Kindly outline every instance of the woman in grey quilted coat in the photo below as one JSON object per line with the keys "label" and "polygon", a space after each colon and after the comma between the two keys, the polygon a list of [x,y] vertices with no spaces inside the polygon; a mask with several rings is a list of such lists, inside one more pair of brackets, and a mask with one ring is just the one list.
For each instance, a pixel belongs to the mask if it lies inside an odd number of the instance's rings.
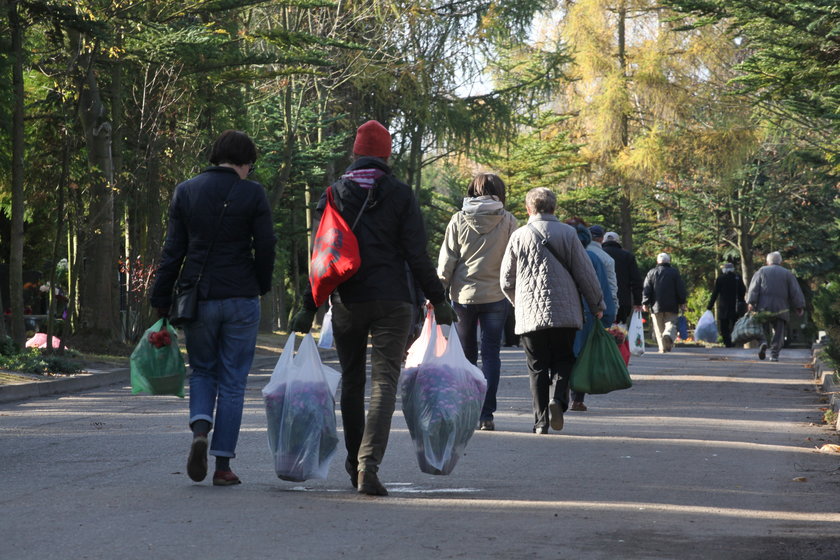
{"label": "woman in grey quilted coat", "polygon": [[[583,325],[582,296],[599,319],[605,308],[604,298],[595,270],[573,227],[563,223],[555,216],[556,196],[550,189],[540,187],[528,191],[525,202],[529,217],[528,224],[513,232],[502,261],[500,281],[503,292],[514,306],[516,322],[515,333],[521,335],[529,372],[534,414],[534,433],[547,434],[549,423],[556,432],[563,428],[563,414],[568,408],[568,382],[575,359],[573,349],[575,334]],[[548,398],[552,375],[555,375],[553,396]]]}

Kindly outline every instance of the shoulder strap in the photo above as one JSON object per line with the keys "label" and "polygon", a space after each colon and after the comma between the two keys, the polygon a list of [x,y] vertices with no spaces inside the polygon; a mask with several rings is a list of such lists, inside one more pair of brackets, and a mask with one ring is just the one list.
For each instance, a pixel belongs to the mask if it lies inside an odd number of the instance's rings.
{"label": "shoulder strap", "polygon": [[528,227],[533,231],[537,238],[539,243],[547,250],[556,258],[558,262],[565,267],[565,265],[559,255],[556,251],[555,248],[550,245],[547,238],[541,234],[541,233],[533,224],[529,223]]}
{"label": "shoulder strap", "polygon": [[230,196],[234,187],[241,179],[237,178],[231,185],[223,203],[223,207],[215,226],[213,236],[212,238],[203,262],[199,271],[196,282],[196,286],[198,285],[203,275],[204,270],[216,240],[223,217],[225,214],[230,200]]}
{"label": "shoulder strap", "polygon": [[[373,188],[369,188],[365,200],[350,229],[353,231],[360,220],[362,215],[366,208],[372,192]],[[332,192],[332,186],[327,187],[327,199],[329,204],[334,204],[334,196]]]}

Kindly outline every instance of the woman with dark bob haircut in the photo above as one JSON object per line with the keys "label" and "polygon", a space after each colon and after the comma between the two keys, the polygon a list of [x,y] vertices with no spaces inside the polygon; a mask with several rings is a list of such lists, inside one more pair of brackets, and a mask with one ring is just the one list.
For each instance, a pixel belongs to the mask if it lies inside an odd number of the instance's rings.
{"label": "woman with dark bob haircut", "polygon": [[[207,451],[216,458],[213,485],[226,486],[242,482],[230,469],[230,459],[234,457],[241,423],[247,377],[253,360],[260,317],[259,296],[269,292],[275,255],[275,240],[271,212],[265,191],[258,182],[247,180],[257,156],[255,143],[243,131],[227,130],[214,142],[209,159],[212,166],[176,187],[169,209],[167,233],[150,298],[151,304],[162,318],[169,315],[175,284],[182,288],[198,286],[198,319],[183,325],[190,367],[189,422],[193,435],[186,471],[193,481],[200,482],[207,476]],[[207,437],[212,429],[212,443]]]}

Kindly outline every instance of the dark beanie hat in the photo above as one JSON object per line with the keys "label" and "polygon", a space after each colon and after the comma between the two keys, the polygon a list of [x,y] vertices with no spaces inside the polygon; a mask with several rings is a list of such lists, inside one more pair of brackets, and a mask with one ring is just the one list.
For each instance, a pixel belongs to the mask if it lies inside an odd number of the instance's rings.
{"label": "dark beanie hat", "polygon": [[391,136],[387,129],[377,121],[371,120],[365,123],[358,128],[353,148],[353,153],[360,156],[371,156],[386,159],[390,157],[392,148],[391,143]]}
{"label": "dark beanie hat", "polygon": [[585,249],[591,243],[592,239],[591,231],[587,227],[582,224],[577,224],[576,229],[577,235],[583,246]]}
{"label": "dark beanie hat", "polygon": [[603,227],[599,225],[594,225],[589,228],[591,234],[593,238],[600,238],[604,237],[605,233],[605,231]]}

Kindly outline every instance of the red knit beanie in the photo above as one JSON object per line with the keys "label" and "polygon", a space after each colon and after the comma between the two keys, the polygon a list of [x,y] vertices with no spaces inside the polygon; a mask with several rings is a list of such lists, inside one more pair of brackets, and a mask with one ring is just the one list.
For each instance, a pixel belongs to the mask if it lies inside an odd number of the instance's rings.
{"label": "red knit beanie", "polygon": [[377,121],[371,120],[365,123],[358,128],[353,148],[353,153],[359,156],[371,156],[386,159],[390,157],[392,149],[391,142],[391,136],[387,129]]}

